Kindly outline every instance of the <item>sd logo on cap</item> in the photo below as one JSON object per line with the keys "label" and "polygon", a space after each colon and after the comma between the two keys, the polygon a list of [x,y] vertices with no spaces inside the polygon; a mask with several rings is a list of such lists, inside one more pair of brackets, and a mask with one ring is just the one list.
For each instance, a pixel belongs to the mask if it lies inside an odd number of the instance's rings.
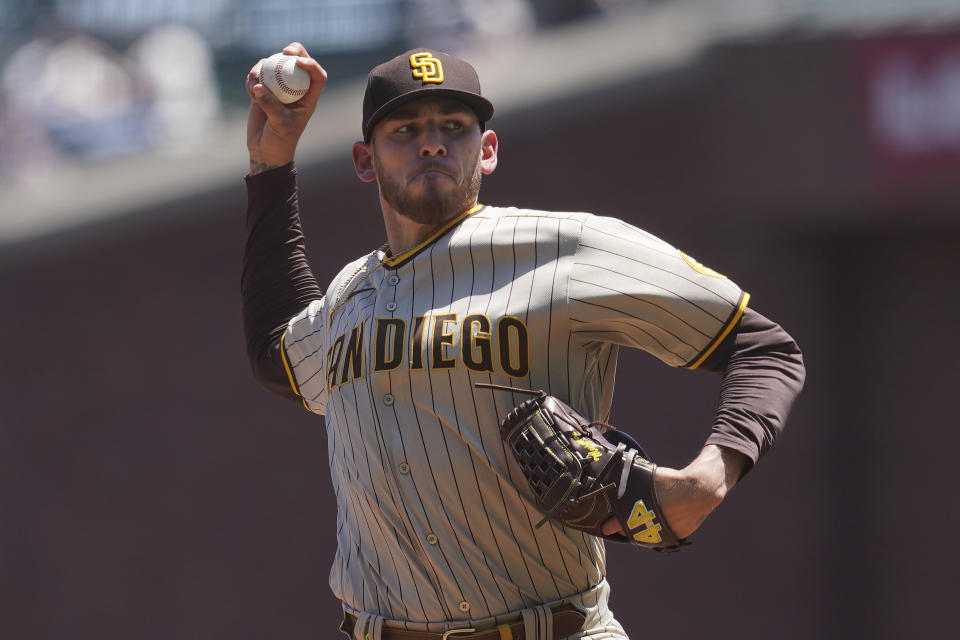
{"label": "sd logo on cap", "polygon": [[410,55],[410,65],[412,69],[413,77],[419,79],[424,83],[443,83],[444,79],[443,73],[443,69],[441,61],[428,52],[420,52]]}
{"label": "sd logo on cap", "polygon": [[482,128],[495,112],[492,103],[481,95],[479,79],[475,69],[467,62],[448,54],[419,48],[407,52],[375,67],[369,74],[364,96],[362,128],[365,142],[369,142],[373,127],[397,107],[416,99],[433,95],[450,97],[464,103],[476,114]]}

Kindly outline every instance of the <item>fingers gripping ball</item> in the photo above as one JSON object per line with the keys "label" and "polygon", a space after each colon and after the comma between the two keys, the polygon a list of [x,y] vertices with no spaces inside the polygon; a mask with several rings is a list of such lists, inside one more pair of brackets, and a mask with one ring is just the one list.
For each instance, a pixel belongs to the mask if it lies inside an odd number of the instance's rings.
{"label": "fingers gripping ball", "polygon": [[[606,424],[589,421],[567,404],[542,392],[535,392],[479,383],[475,386],[531,393],[536,396],[518,405],[501,423],[500,431],[529,485],[538,507],[546,515],[537,527],[551,519],[573,528],[615,541],[626,542],[658,551],[676,551],[689,543],[675,535],[663,517],[654,484],[656,465],[649,460],[638,443],[631,437]],[[611,517],[616,518],[625,534],[603,535],[602,526]]]}
{"label": "fingers gripping ball", "polygon": [[297,101],[305,95],[310,85],[310,74],[296,64],[297,57],[277,52],[262,62],[258,78],[259,82],[268,88],[281,103],[287,104]]}

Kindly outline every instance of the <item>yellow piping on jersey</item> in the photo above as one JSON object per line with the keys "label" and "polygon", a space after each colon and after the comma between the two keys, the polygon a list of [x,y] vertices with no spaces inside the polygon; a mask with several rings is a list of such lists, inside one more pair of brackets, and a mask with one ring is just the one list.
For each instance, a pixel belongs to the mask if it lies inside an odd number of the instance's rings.
{"label": "yellow piping on jersey", "polygon": [[310,412],[310,408],[299,390],[297,385],[286,355],[285,346],[286,331],[285,330],[280,339],[280,353],[284,368],[288,378],[288,381],[296,395],[301,398],[302,401],[305,408]]}
{"label": "yellow piping on jersey", "polygon": [[692,370],[698,368],[727,336],[739,320],[743,313],[750,299],[750,294],[744,291],[740,303],[736,311],[724,329],[714,340],[695,362],[687,367]]}
{"label": "yellow piping on jersey", "polygon": [[383,258],[383,264],[388,267],[392,267],[397,265],[418,252],[431,243],[452,227],[457,224],[470,215],[481,209],[483,205],[479,203],[468,210],[449,221],[420,243],[409,249],[397,256],[391,256]]}

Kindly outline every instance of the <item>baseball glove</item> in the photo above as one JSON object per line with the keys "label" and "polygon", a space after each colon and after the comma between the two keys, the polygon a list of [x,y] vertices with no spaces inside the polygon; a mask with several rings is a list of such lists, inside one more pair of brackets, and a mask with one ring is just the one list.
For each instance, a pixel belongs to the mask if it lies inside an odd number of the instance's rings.
{"label": "baseball glove", "polygon": [[[607,424],[588,420],[562,401],[541,391],[533,391],[477,382],[475,386],[529,394],[535,396],[520,404],[504,418],[500,426],[501,435],[516,459],[533,493],[538,507],[545,515],[537,527],[552,519],[566,526],[615,541],[626,542],[662,552],[676,551],[690,543],[677,538],[663,517],[654,485],[655,465],[632,437]],[[626,534],[603,535],[602,524],[614,516]]]}

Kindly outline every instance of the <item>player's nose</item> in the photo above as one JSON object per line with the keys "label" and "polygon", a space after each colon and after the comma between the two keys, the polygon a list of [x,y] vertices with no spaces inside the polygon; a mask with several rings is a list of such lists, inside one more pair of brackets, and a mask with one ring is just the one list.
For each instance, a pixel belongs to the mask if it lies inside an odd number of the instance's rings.
{"label": "player's nose", "polygon": [[420,157],[442,156],[446,156],[446,150],[441,134],[432,128],[428,128],[423,135],[420,144]]}
{"label": "player's nose", "polygon": [[446,155],[446,148],[441,144],[425,144],[421,146],[420,153],[421,158],[436,156],[445,157]]}

